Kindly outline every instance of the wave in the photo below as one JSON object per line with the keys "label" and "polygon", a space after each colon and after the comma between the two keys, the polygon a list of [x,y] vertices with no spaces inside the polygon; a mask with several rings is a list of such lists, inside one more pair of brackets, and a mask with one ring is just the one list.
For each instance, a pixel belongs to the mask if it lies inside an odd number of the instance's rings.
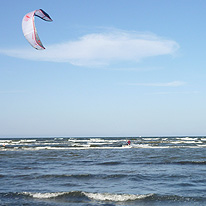
{"label": "wave", "polygon": [[132,205],[136,205],[140,202],[144,204],[151,205],[149,204],[155,205],[159,202],[162,205],[169,205],[169,203],[173,204],[175,203],[180,205],[184,205],[202,204],[202,205],[206,203],[206,197],[186,197],[174,195],[147,194],[127,194],[121,193],[123,194],[113,193],[98,193],[79,191],[71,191],[69,192],[49,192],[45,193],[35,192],[8,193],[0,193],[0,199],[16,199],[20,200],[21,199],[29,201],[29,199],[32,198],[30,201],[34,201],[35,199],[39,201],[45,201],[47,200],[56,202],[77,203],[99,203],[107,202],[115,204],[119,202],[122,205],[128,204]]}
{"label": "wave", "polygon": [[154,196],[154,194],[137,195],[133,194],[121,194],[103,193],[96,193],[77,191],[72,191],[70,192],[65,192],[47,193],[36,193],[28,192],[18,193],[20,194],[38,199],[53,199],[65,197],[70,198],[83,198],[89,200],[102,201],[121,202],[133,201],[143,199]]}
{"label": "wave", "polygon": [[[103,180],[112,179],[119,179],[126,178],[129,176],[125,174],[112,174],[108,175],[104,174],[46,174],[48,175],[44,175],[36,176],[35,179],[66,179],[70,179],[87,180],[91,180],[98,179],[100,180],[105,179]],[[27,175],[24,176],[20,175],[15,177],[21,177],[27,179],[31,179],[34,177]]]}
{"label": "wave", "polygon": [[206,165],[206,161],[181,161],[177,162],[174,162],[174,164],[178,164],[187,165],[191,165],[189,164],[194,165]]}
{"label": "wave", "polygon": [[93,199],[99,201],[104,201],[121,202],[132,201],[140,199],[144,199],[148,197],[153,196],[153,194],[142,195],[126,194],[119,194],[103,193],[88,193],[84,192],[84,193],[88,198]]}
{"label": "wave", "polygon": [[107,162],[98,163],[98,165],[119,165],[123,163],[119,161],[105,161]]}
{"label": "wave", "polygon": [[[157,137],[148,137],[140,138],[142,137],[133,138],[106,138],[100,138],[39,138],[31,139],[27,138],[23,139],[22,138],[16,139],[0,139],[0,151],[15,150],[13,151],[29,150],[33,151],[40,150],[81,150],[104,149],[137,149],[141,148],[145,149],[150,148],[161,148],[165,149],[170,148],[205,148],[206,146],[205,137],[161,137],[163,138]],[[131,147],[124,147],[128,139],[132,141]]]}

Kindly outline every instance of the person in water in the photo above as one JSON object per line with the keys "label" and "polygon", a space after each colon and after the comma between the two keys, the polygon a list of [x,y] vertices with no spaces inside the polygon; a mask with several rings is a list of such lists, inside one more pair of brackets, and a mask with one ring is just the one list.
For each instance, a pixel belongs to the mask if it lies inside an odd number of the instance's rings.
{"label": "person in water", "polygon": [[129,139],[127,142],[128,147],[131,143],[131,141]]}

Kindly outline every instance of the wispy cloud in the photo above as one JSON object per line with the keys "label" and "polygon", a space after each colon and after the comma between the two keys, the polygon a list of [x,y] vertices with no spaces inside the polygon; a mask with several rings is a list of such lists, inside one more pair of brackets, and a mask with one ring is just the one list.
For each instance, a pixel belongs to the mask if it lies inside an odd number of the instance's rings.
{"label": "wispy cloud", "polygon": [[145,58],[154,56],[165,55],[173,55],[179,47],[178,43],[172,40],[166,39],[153,34],[133,32],[129,31],[113,30],[109,32],[96,33],[88,34],[79,38],[78,40],[74,41],[70,41],[58,44],[47,46],[47,49],[43,51],[37,51],[33,49],[28,46],[28,49],[0,49],[0,53],[10,56],[20,58],[32,60],[42,61],[59,62],[69,62],[70,64],[82,66],[96,66],[109,65],[116,62],[137,62]]}
{"label": "wispy cloud", "polygon": [[131,83],[128,85],[140,86],[155,87],[177,87],[182,86],[186,84],[186,82],[180,81],[172,81],[174,82],[170,82],[160,83],[162,82],[154,83]]}

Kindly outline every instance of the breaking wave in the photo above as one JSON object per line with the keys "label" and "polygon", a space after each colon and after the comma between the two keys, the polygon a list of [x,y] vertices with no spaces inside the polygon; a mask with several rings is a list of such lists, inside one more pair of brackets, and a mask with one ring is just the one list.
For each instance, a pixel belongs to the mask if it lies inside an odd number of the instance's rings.
{"label": "breaking wave", "polygon": [[206,198],[185,197],[174,195],[169,195],[147,194],[123,194],[101,193],[97,193],[78,191],[72,191],[70,192],[62,192],[40,193],[31,192],[13,193],[8,193],[6,194],[0,193],[0,197],[5,199],[6,198],[30,199],[31,197],[35,202],[35,199],[39,201],[47,201],[47,200],[55,202],[76,203],[74,202],[79,203],[83,201],[85,203],[92,203],[109,202],[114,204],[119,202],[122,206],[126,204],[135,205],[142,201],[148,204],[156,205],[155,203],[161,202],[166,204],[173,203],[178,203],[181,205],[191,205],[191,203],[194,203],[198,201],[204,203],[206,202]]}
{"label": "breaking wave", "polygon": [[78,191],[72,191],[70,192],[65,192],[47,193],[36,193],[26,192],[20,193],[20,194],[34,198],[41,199],[53,199],[65,197],[70,198],[83,198],[88,200],[103,201],[120,202],[133,201],[137,200],[144,199],[154,196],[154,194],[139,195],[131,194],[121,194],[103,193],[94,193]]}
{"label": "breaking wave", "polygon": [[143,195],[126,194],[118,194],[102,193],[88,193],[84,192],[84,193],[88,198],[93,199],[99,201],[106,201],[119,202],[134,201],[140,199],[145,199],[145,198],[153,196],[153,194]]}

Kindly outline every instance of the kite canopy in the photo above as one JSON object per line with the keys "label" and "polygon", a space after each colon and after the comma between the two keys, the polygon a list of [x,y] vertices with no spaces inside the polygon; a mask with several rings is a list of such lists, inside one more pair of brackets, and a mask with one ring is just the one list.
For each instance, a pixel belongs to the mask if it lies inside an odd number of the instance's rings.
{"label": "kite canopy", "polygon": [[42,50],[45,49],[45,48],[40,40],[36,29],[34,20],[34,16],[36,16],[46,21],[47,21],[51,22],[52,20],[48,14],[44,11],[41,9],[37,10],[36,10],[29,13],[24,16],[22,22],[22,27],[23,33],[28,42],[36,49],[38,50]]}

